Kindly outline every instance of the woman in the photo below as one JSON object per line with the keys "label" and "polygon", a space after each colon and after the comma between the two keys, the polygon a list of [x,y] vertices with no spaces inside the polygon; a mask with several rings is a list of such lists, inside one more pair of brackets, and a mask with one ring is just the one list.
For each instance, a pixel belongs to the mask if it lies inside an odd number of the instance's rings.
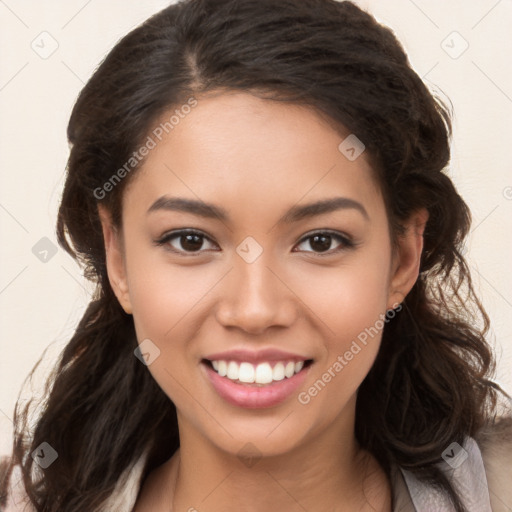
{"label": "woman", "polygon": [[510,510],[511,419],[498,410],[499,387],[490,380],[495,361],[484,337],[489,320],[475,294],[461,248],[470,224],[469,210],[444,171],[450,157],[450,114],[417,77],[393,33],[351,3],[328,0],[188,0],[162,10],[119,42],[83,89],[70,118],[68,137],[72,146],[57,226],[60,244],[85,267],[85,276],[97,283],[97,291],[52,376],[48,398],[31,437],[27,433],[28,407],[17,409],[13,457],[5,468],[6,507],[16,511],[27,502],[36,511],[285,510],[473,511]]}

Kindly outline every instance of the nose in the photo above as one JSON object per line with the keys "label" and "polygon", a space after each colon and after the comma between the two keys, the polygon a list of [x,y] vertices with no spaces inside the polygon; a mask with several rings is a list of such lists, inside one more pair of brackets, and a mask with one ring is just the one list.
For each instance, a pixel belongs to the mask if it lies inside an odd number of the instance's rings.
{"label": "nose", "polygon": [[294,322],[298,312],[294,294],[279,270],[270,266],[268,260],[262,256],[250,264],[235,255],[234,267],[225,278],[221,292],[221,298],[217,311],[217,320],[225,327],[235,327],[251,334],[261,334],[271,327],[288,327]]}

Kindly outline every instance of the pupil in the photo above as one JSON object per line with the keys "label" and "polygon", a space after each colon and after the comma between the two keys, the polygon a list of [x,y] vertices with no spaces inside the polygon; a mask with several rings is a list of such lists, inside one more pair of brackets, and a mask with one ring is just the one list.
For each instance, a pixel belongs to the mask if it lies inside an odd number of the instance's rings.
{"label": "pupil", "polygon": [[322,252],[329,250],[329,248],[331,244],[331,236],[329,235],[314,235],[310,244],[313,249]]}
{"label": "pupil", "polygon": [[195,234],[191,234],[187,235],[184,235],[181,237],[185,239],[185,243],[182,243],[182,247],[187,250],[195,251],[200,249],[202,244],[202,240],[200,236]]}

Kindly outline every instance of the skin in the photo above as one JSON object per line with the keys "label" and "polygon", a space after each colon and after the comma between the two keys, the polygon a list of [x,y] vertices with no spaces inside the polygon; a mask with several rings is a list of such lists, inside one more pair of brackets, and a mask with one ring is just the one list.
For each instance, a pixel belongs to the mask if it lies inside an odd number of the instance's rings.
{"label": "skin", "polygon": [[[212,353],[237,348],[257,349],[273,347],[314,359],[300,392],[308,390],[366,328],[371,327],[390,308],[400,303],[417,280],[427,212],[423,209],[412,215],[396,250],[392,249],[384,202],[365,154],[350,162],[337,148],[345,136],[310,108],[260,99],[248,93],[225,92],[198,97],[198,105],[152,150],[123,193],[123,229],[119,232],[112,227],[108,211],[100,206],[110,282],[125,312],[132,313],[139,343],[148,337],[160,350],[160,355],[146,368],[177,407],[181,449],[145,481],[135,511],[196,510],[212,512],[231,510],[260,511],[391,510],[391,486],[375,459],[359,447],[354,434],[355,407],[358,388],[371,367],[380,347],[380,331],[306,406],[298,402],[297,392],[279,405],[265,409],[244,409],[227,403],[216,393],[204,374],[200,360]],[[362,203],[369,218],[356,209],[342,209],[284,225],[277,222],[292,206],[340,196]],[[224,222],[178,211],[146,211],[162,195],[202,200],[224,208],[230,219]],[[152,243],[167,232],[190,227],[205,233],[199,252],[185,252],[186,241],[177,237],[167,243],[181,254]],[[350,237],[357,245],[347,248],[334,237],[326,253],[303,235],[328,229]],[[264,251],[254,262],[248,264],[235,250],[248,235],[255,239]],[[249,468],[237,453],[250,441],[262,457]]]}

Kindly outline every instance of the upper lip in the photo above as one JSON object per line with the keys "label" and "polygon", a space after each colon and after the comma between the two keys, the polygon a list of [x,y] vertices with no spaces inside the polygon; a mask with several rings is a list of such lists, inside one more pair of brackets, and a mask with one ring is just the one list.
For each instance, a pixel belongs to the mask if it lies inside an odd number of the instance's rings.
{"label": "upper lip", "polygon": [[271,348],[268,348],[257,351],[252,351],[245,349],[237,349],[211,354],[204,358],[210,361],[221,360],[244,362],[249,362],[255,364],[270,361],[295,361],[293,362],[305,361],[312,358],[306,357],[293,353]]}

